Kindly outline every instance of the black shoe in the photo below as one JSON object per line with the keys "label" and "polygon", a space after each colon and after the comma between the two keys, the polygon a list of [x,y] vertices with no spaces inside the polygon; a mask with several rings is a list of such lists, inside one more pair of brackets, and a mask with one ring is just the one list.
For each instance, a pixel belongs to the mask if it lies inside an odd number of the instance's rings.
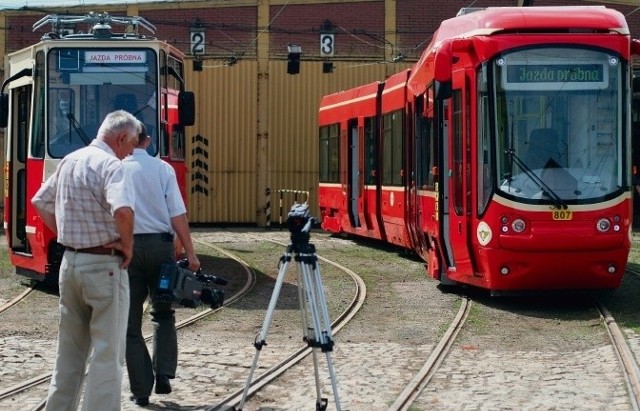
{"label": "black shoe", "polygon": [[166,375],[157,375],[156,377],[155,392],[157,394],[168,394],[172,392],[172,390],[169,379]]}
{"label": "black shoe", "polygon": [[131,396],[130,397],[131,401],[133,401],[136,405],[141,406],[145,406],[149,405],[149,397],[137,397],[133,395]]}

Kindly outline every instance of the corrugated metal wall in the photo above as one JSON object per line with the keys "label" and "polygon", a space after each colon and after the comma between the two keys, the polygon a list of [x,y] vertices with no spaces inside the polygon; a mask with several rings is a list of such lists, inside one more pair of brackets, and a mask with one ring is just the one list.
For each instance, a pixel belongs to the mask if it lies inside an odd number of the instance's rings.
{"label": "corrugated metal wall", "polygon": [[[267,221],[265,207],[270,200],[270,221],[278,222],[278,190],[310,191],[311,212],[318,217],[317,196],[318,155],[317,138],[317,110],[322,95],[378,80],[408,67],[409,63],[371,63],[392,60],[396,50],[407,49],[397,36],[397,0],[308,0],[255,2],[244,0],[230,0],[221,3],[204,1],[106,6],[104,10],[116,15],[143,15],[158,27],[158,36],[180,47],[187,55],[185,75],[187,90],[195,92],[197,107],[196,124],[186,130],[187,187],[189,219],[194,223],[241,223],[264,225]],[[0,21],[12,29],[1,33],[0,50],[20,48],[33,43],[40,34],[32,32],[31,26],[45,11],[2,11]],[[318,28],[334,30],[339,51],[332,58],[334,73],[322,73]],[[203,64],[203,71],[193,71],[190,37],[193,27],[207,31],[207,55],[196,56]],[[303,45],[305,53],[300,63],[300,74],[287,75],[287,45],[293,43]],[[380,44],[352,35],[358,30],[381,36]],[[87,6],[60,9],[61,15],[73,10],[78,16],[89,11]],[[233,66],[223,65],[230,54],[241,57]],[[285,216],[293,200],[293,194],[284,197]],[[409,35],[408,44],[413,44],[415,35]],[[359,19],[363,12],[368,18]],[[268,188],[272,196],[265,195]]]}
{"label": "corrugated metal wall", "polygon": [[[278,190],[310,191],[309,205],[313,216],[319,216],[317,204],[318,162],[317,114],[320,101],[323,95],[370,82],[384,80],[385,75],[405,69],[410,64],[364,64],[356,62],[335,62],[333,73],[322,73],[322,62],[301,62],[299,75],[287,75],[287,61],[271,60],[268,65],[268,75],[257,76],[257,61],[243,61],[231,67],[217,66],[209,59],[202,72],[193,72],[190,60],[186,65],[187,88],[196,92],[197,108],[196,126],[188,128],[187,164],[191,165],[189,173],[189,217],[191,222],[212,223],[259,223],[264,216],[267,200],[271,202],[271,222],[278,223]],[[266,152],[260,152],[257,141],[257,118],[258,104],[268,104]],[[266,163],[267,185],[272,194],[268,198],[263,188],[257,186],[258,160]],[[268,96],[257,96],[257,81],[268,81]],[[285,194],[284,199],[284,218],[293,200],[293,194]],[[265,155],[266,159],[258,159],[258,155]]]}
{"label": "corrugated metal wall", "polygon": [[186,65],[187,89],[195,92],[197,109],[195,126],[187,128],[187,165],[189,165],[187,178],[189,217],[191,222],[214,222],[218,223],[237,222],[255,222],[256,189],[256,109],[257,105],[256,86],[257,61],[244,61],[239,65],[231,67],[216,66],[213,61],[208,61],[201,72],[191,72],[192,65],[189,60]]}

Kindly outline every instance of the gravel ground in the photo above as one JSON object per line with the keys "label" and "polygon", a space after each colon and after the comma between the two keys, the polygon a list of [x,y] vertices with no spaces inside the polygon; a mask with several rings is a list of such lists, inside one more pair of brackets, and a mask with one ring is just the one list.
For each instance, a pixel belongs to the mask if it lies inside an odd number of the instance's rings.
{"label": "gravel ground", "polygon": [[[472,311],[447,360],[413,409],[478,410],[549,409],[631,410],[623,380],[596,311],[584,298],[572,295],[492,298],[482,292],[471,292]],[[457,312],[461,296],[441,291],[436,282],[426,278],[423,263],[404,252],[365,241],[352,241],[314,232],[311,239],[319,254],[348,267],[363,278],[367,286],[367,299],[361,310],[348,325],[335,336],[336,345],[333,356],[343,410],[384,410],[419,369]],[[244,385],[255,350],[252,344],[262,327],[284,247],[255,238],[266,235],[288,244],[288,232],[241,229],[194,229],[194,237],[228,250],[257,269],[257,283],[247,296],[217,314],[180,331],[180,364],[172,395],[152,397],[151,409],[198,410]],[[57,329],[57,296],[39,290],[18,307],[0,315],[0,390],[16,381],[50,371]],[[261,371],[300,346],[302,333],[297,296],[295,268],[288,270],[259,363]],[[287,410],[312,408],[315,399],[312,363],[307,359],[249,400],[244,410]],[[629,276],[619,289],[601,297],[638,352],[640,280]],[[353,283],[332,265],[319,261],[332,319],[353,299]],[[238,288],[246,275],[237,262],[197,242],[206,272],[231,280],[229,286],[223,288],[228,295]],[[24,289],[18,278],[5,268],[0,273],[0,303]],[[35,398],[0,402],[0,409],[19,410]],[[126,401],[128,386],[123,386],[123,410],[138,409]],[[323,392],[331,399],[331,389],[323,368]],[[179,308],[179,319],[195,313],[195,309]],[[636,265],[635,249],[630,261]]]}

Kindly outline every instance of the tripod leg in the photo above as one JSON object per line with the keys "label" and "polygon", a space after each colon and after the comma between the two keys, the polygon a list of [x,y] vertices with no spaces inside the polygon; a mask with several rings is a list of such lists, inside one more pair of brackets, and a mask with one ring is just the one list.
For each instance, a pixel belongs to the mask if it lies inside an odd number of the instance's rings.
{"label": "tripod leg", "polygon": [[334,396],[334,400],[336,405],[336,410],[339,411],[341,410],[339,395],[338,394],[337,381],[333,365],[330,351],[327,351],[326,354],[328,370],[329,370],[332,387],[333,392]]}
{"label": "tripod leg", "polygon": [[317,402],[316,407],[317,410],[326,410],[327,400],[321,398],[319,374],[317,364],[316,349],[320,348],[326,353],[328,366],[337,410],[340,411],[340,403],[338,394],[336,378],[331,359],[331,354],[333,343],[331,336],[331,327],[319,270],[315,253],[300,258],[299,271],[301,275],[301,283],[304,289],[306,297],[303,301],[308,305],[309,312],[311,316],[312,329],[314,333],[313,338],[309,340],[310,344],[313,348],[314,360],[314,368],[316,379]]}
{"label": "tripod leg", "polygon": [[280,260],[284,261],[280,268],[274,288],[263,324],[260,334],[256,338],[254,345],[256,349],[255,355],[252,364],[239,406],[238,410],[242,410],[245,401],[248,395],[253,375],[257,366],[257,364],[260,352],[263,346],[267,345],[266,340],[268,332],[273,316],[282,286],[284,281],[284,277],[291,257],[290,253],[287,251]]}
{"label": "tripod leg", "polygon": [[[312,347],[312,354],[316,387],[317,404],[321,403],[322,399],[317,355],[315,347],[317,339],[315,324],[309,325],[308,318],[312,309],[308,295],[311,284],[308,283],[309,277],[304,263],[298,261],[298,272],[299,276],[298,286],[300,307],[300,311],[302,315],[303,334],[303,339],[308,345]],[[313,324],[313,314],[311,314],[311,319]]]}
{"label": "tripod leg", "polygon": [[329,370],[336,407],[336,410],[341,411],[340,403],[337,386],[337,381],[332,361],[331,354],[333,345],[331,325],[328,312],[325,295],[323,287],[319,265],[315,263],[312,279],[314,286],[317,291],[317,299],[324,322],[323,335],[323,340],[328,348],[325,350],[327,361],[327,365]]}

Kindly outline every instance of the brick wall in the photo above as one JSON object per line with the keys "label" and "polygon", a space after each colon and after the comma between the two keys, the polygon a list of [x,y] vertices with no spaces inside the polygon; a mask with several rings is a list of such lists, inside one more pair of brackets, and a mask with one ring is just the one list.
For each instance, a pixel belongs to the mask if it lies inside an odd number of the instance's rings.
{"label": "brick wall", "polygon": [[[333,58],[337,60],[384,60],[385,47],[393,46],[407,56],[407,61],[417,60],[442,20],[452,17],[469,2],[452,2],[448,0],[396,0],[396,44],[385,43],[385,1],[326,2],[314,3],[310,0],[306,4],[270,5],[269,10],[270,58],[286,58],[288,44],[293,43],[302,46],[303,59],[312,60],[320,58],[320,32],[327,21],[335,37],[335,53]],[[211,58],[224,58],[240,53],[245,58],[256,58],[257,36],[266,28],[257,26],[257,6],[232,6],[233,2],[229,1],[222,7],[214,3],[211,7],[191,8],[185,3],[177,3],[174,8],[168,9],[166,3],[158,3],[156,10],[153,5],[139,6],[140,15],[157,27],[155,36],[176,46],[188,54],[190,49],[190,28],[198,26],[205,32],[205,56]],[[34,33],[31,26],[45,14],[29,11],[12,11],[7,13],[6,48],[7,53],[26,47],[37,42],[51,28],[47,26]],[[640,12],[633,6],[608,5],[626,15],[633,36],[640,39]],[[472,7],[514,6],[515,0],[476,0]],[[73,8],[68,10],[59,10],[58,14],[84,14],[83,8]],[[578,0],[565,0],[562,5],[592,5],[596,4]],[[535,0],[535,6],[558,5],[556,0]],[[117,7],[108,11],[113,15],[126,15],[126,7],[118,11]]]}
{"label": "brick wall", "polygon": [[270,33],[270,55],[275,56],[284,56],[287,44],[292,43],[301,45],[305,58],[320,58],[320,31],[325,21],[330,20],[335,39],[335,58],[356,58],[365,57],[375,59],[384,59],[384,1],[368,2],[292,5],[282,8],[282,6],[271,6],[270,11],[271,28]]}

